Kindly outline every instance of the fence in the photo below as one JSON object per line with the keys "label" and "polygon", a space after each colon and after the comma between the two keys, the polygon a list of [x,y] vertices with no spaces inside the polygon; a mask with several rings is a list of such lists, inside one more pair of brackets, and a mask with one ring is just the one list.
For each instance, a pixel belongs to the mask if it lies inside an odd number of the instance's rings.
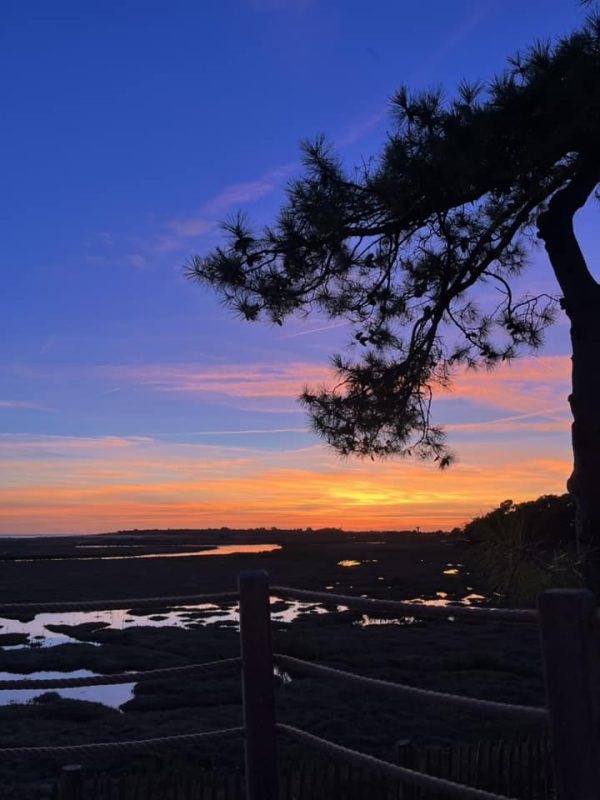
{"label": "fence", "polygon": [[[396,760],[401,766],[508,796],[517,796],[522,800],[554,800],[555,792],[552,759],[549,737],[545,735],[518,741],[483,741],[468,744],[462,743],[447,747],[439,746],[416,747],[408,740],[396,744]],[[189,763],[178,761],[176,771],[168,764],[131,772],[116,778],[105,774],[86,776],[84,797],[88,800],[244,800],[243,775],[238,771],[201,770],[192,759]],[[394,780],[382,778],[371,770],[349,766],[345,763],[317,760],[299,759],[279,770],[279,800],[362,800],[366,796],[384,800],[411,800],[411,791]],[[64,796],[67,784],[76,782],[76,793],[83,786],[82,769],[70,766],[64,768],[59,782]],[[417,790],[412,792],[412,800],[425,800],[425,795]],[[0,786],[0,797],[4,797]]]}
{"label": "fence", "polygon": [[[270,622],[270,591],[283,598],[336,603],[363,610],[433,618],[447,617],[449,609],[412,603],[337,595],[282,587],[269,588],[268,574],[263,571],[242,572],[239,581],[240,629],[244,727],[233,728],[140,741],[98,743],[51,747],[0,748],[0,758],[19,756],[52,755],[71,760],[99,753],[122,753],[223,737],[244,736],[246,761],[246,800],[279,800],[276,745],[278,734],[317,749],[320,754],[355,768],[363,768],[403,784],[409,792],[469,800],[505,800],[502,795],[402,765],[392,763],[347,748],[276,720],[273,681],[274,663],[292,672],[349,682],[392,697],[435,699],[438,703],[511,718],[549,724],[552,736],[558,800],[600,800],[600,767],[597,629],[600,621],[591,593],[578,590],[549,590],[540,596],[537,611],[467,607],[452,607],[452,616],[474,623],[489,620],[523,624],[539,623],[543,656],[547,709],[509,704],[437,692],[366,677],[272,652]],[[0,614],[29,614],[49,610],[126,608],[228,601],[239,595],[228,594],[142,599],[96,603],[11,604],[0,606]],[[99,678],[35,681],[4,681],[0,688],[49,688],[139,681],[152,676],[219,668],[240,662],[236,659]],[[81,772],[75,766],[62,772],[58,794],[59,800],[81,800]]]}
{"label": "fence", "polygon": [[556,792],[550,735],[546,734],[519,740],[485,740],[474,743],[461,743],[446,747],[440,746],[416,747],[410,741],[398,742],[396,748],[396,756],[398,763],[411,769],[490,791],[522,800],[554,800]]}

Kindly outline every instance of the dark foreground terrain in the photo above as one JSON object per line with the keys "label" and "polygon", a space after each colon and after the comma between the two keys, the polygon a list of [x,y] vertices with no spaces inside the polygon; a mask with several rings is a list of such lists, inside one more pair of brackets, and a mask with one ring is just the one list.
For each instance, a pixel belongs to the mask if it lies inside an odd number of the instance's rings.
{"label": "dark foreground terrain", "polygon": [[[265,568],[274,584],[341,593],[400,599],[457,600],[479,593],[476,578],[469,573],[469,545],[458,536],[435,534],[366,534],[219,531],[213,532],[154,532],[58,539],[0,540],[0,603],[127,598],[233,590],[240,570]],[[537,629],[527,625],[459,623],[448,619],[423,621],[382,616],[377,620],[365,620],[362,614],[324,606],[333,613],[317,613],[317,607],[304,609],[293,622],[274,622],[274,646],[277,651],[366,675],[438,690],[531,705],[544,703]],[[33,703],[0,706],[0,747],[8,747],[143,738],[240,725],[241,717],[239,673],[236,668],[206,675],[138,683],[132,698],[119,709],[44,693]],[[436,704],[398,702],[345,685],[291,674],[291,681],[277,680],[277,711],[279,719],[354,748],[391,760],[397,740],[409,739],[418,744],[520,738],[530,731],[500,720],[461,713]],[[19,673],[86,669],[103,674],[215,660],[240,654],[237,627],[231,620],[205,626],[201,612],[191,614],[187,628],[135,626],[115,630],[102,623],[54,627],[77,641],[50,647],[39,647],[25,635],[15,640],[0,627],[0,672]],[[281,549],[271,553],[167,558],[101,560],[98,555],[158,554],[233,543],[279,543]],[[0,761],[0,779],[14,783],[45,780],[56,773],[57,761],[38,757],[34,762],[17,758]],[[197,751],[198,763],[226,768],[240,763],[241,743],[220,743]],[[94,767],[122,769],[123,759],[106,758]],[[299,750],[283,744],[282,759],[298,758]],[[144,612],[159,618],[165,609],[151,608]],[[0,618],[5,631],[11,622]]]}

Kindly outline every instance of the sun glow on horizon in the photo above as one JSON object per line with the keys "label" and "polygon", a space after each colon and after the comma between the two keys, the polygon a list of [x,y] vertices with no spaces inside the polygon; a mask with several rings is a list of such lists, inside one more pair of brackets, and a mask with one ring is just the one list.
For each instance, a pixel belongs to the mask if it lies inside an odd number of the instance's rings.
{"label": "sun glow on horizon", "polygon": [[530,458],[515,452],[511,444],[495,444],[495,464],[486,463],[486,454],[478,444],[462,445],[460,462],[442,473],[434,464],[405,461],[366,462],[338,460],[323,445],[275,452],[247,448],[168,443],[143,437],[98,439],[70,437],[20,437],[15,441],[4,436],[0,443],[13,454],[5,468],[0,495],[0,533],[100,532],[127,528],[278,527],[282,528],[339,527],[350,530],[452,529],[509,498],[519,502],[546,493],[561,493],[570,468],[568,449],[562,458],[555,457],[553,443]]}

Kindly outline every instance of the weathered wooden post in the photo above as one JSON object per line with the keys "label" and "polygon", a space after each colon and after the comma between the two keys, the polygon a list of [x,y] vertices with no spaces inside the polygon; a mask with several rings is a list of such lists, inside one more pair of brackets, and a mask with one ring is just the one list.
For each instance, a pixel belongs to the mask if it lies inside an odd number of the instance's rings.
{"label": "weathered wooden post", "polygon": [[549,711],[556,773],[558,800],[600,800],[600,749],[598,679],[598,630],[594,630],[595,600],[591,593],[584,590],[555,589],[542,592],[538,601],[547,703]]}
{"label": "weathered wooden post", "polygon": [[278,779],[276,753],[276,730],[272,648],[271,639],[269,577],[264,570],[241,572],[239,578],[240,610],[240,628],[245,739],[245,753],[247,800],[278,800]]}
{"label": "weathered wooden post", "polygon": [[82,766],[74,764],[68,765],[62,767],[58,783],[57,792],[57,800],[83,800],[83,791]]}
{"label": "weathered wooden post", "polygon": [[[415,769],[415,753],[413,744],[410,739],[397,740],[394,747],[395,753],[395,760],[398,765],[413,770]],[[401,795],[402,800],[415,800],[418,796],[419,792],[412,785],[402,782],[401,787]]]}

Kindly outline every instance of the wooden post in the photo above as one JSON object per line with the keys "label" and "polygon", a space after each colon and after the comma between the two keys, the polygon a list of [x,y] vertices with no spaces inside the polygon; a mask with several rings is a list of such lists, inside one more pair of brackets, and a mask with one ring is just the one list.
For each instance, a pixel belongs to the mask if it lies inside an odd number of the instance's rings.
{"label": "wooden post", "polygon": [[83,790],[82,769],[80,765],[74,765],[63,766],[60,774],[57,791],[57,800],[82,800],[83,796]]}
{"label": "wooden post", "polygon": [[243,571],[239,577],[240,611],[240,627],[244,720],[247,800],[278,800],[278,792],[273,664],[271,639],[269,578],[265,570]]}
{"label": "wooden post", "polygon": [[592,628],[592,619],[596,609],[593,594],[584,590],[555,589],[542,592],[538,601],[547,703],[549,711],[556,772],[558,800],[600,800],[600,762],[597,640],[598,632]]}
{"label": "wooden post", "polygon": [[[394,749],[395,753],[395,760],[398,765],[412,770],[415,769],[415,753],[411,739],[404,739],[396,741]],[[414,800],[417,796],[418,792],[415,788],[409,784],[402,782],[400,788],[400,797],[404,800]]]}

